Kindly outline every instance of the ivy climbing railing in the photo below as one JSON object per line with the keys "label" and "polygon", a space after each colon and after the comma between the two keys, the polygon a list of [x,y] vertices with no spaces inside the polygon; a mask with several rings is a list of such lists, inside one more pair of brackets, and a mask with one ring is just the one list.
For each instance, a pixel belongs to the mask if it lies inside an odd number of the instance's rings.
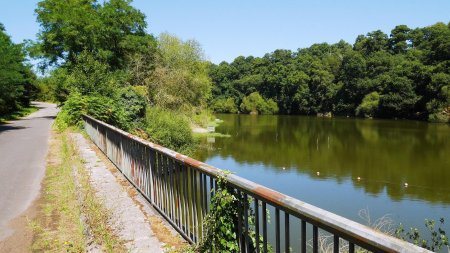
{"label": "ivy climbing railing", "polygon": [[218,188],[218,179],[226,177],[227,189],[231,189],[242,205],[236,219],[237,236],[236,241],[240,252],[322,252],[325,247],[334,252],[430,252],[422,248],[372,229],[368,227],[306,203],[240,177],[232,174],[227,175],[221,170],[140,138],[86,115],[83,115],[85,130],[92,140],[107,156],[123,174],[165,219],[190,243],[199,243],[205,235],[202,225],[210,210],[211,200]]}

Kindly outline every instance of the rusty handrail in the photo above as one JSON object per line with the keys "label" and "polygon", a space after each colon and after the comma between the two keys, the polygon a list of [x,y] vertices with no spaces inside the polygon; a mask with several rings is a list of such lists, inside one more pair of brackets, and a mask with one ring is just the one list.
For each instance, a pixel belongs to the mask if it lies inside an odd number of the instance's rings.
{"label": "rusty handrail", "polygon": [[[201,233],[198,229],[199,224],[194,224],[197,217],[204,217],[209,205],[193,203],[189,205],[188,200],[182,195],[189,191],[179,191],[178,186],[164,184],[171,180],[170,175],[177,180],[184,180],[183,176],[197,179],[190,183],[185,183],[186,187],[195,187],[199,177],[201,182],[204,175],[203,184],[206,184],[206,175],[214,179],[225,174],[222,170],[138,137],[87,115],[83,115],[86,129],[90,121],[97,124],[97,133],[99,126],[110,130],[110,134],[118,134],[150,149],[156,156],[160,164],[168,166],[172,163],[180,163],[199,172],[200,174],[178,171],[176,165],[174,170],[184,174],[177,175],[173,172],[167,172],[162,166],[153,176],[153,167],[147,178],[154,185],[146,186],[148,193],[143,192],[132,177],[125,175],[163,215],[187,240],[193,243],[198,241]],[[259,210],[258,204],[260,200],[265,209],[266,204],[272,205],[276,211],[276,221],[279,227],[279,211],[284,211],[287,218],[291,215],[300,219],[303,227],[305,221],[313,225],[313,236],[317,236],[317,228],[322,229],[334,235],[334,243],[339,245],[339,237],[349,242],[349,252],[354,251],[354,245],[376,252],[431,252],[408,242],[390,236],[366,226],[304,202],[230,173],[227,177],[227,181],[231,186],[255,199],[255,207]],[[174,201],[170,204],[166,197],[157,193],[159,187],[164,190],[164,194],[171,194],[178,197],[183,203]],[[124,174],[118,163],[109,157],[106,144],[103,151]],[[90,136],[99,147],[100,140],[96,140],[92,132],[87,131]],[[171,218],[170,216],[177,216],[177,208],[183,209],[188,215],[178,212],[178,218]],[[276,251],[279,251],[280,237],[277,233]],[[174,160],[164,163],[164,157],[158,158],[158,154]],[[313,251],[317,251],[317,237],[313,243]],[[164,182],[154,181],[159,176],[163,175]],[[204,190],[205,200],[211,198]],[[119,144],[121,152],[125,152],[123,148],[123,144]],[[191,222],[189,214],[196,216]],[[289,218],[285,227],[289,228]],[[147,164],[155,166],[150,160]],[[289,236],[289,231],[285,231],[285,235]],[[289,245],[289,238],[284,245]],[[197,186],[202,191],[203,186]],[[194,194],[194,200],[199,194]],[[240,251],[246,251],[244,246]],[[211,184],[211,191],[215,188]],[[164,203],[157,203],[158,199]],[[133,168],[133,163],[128,167]],[[104,139],[108,138],[107,133]],[[265,213],[261,212],[264,218]],[[165,177],[166,172],[169,177]],[[165,211],[166,206],[169,211]],[[170,214],[170,210],[175,214]],[[201,210],[197,210],[199,206]]]}

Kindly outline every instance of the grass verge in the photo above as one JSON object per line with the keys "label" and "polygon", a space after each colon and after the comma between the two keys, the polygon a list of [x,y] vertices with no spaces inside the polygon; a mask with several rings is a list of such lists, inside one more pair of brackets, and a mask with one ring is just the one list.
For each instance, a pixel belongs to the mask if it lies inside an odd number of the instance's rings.
{"label": "grass verge", "polygon": [[[73,143],[68,136],[68,132],[57,133],[54,130],[47,159],[47,169],[42,191],[43,204],[37,218],[29,222],[35,234],[32,246],[32,252],[85,252],[87,245],[93,242],[106,252],[126,252],[124,244],[109,226],[110,220],[110,211],[104,207],[101,200],[96,197],[94,189],[90,185],[89,175],[83,167],[83,162],[77,153]],[[85,237],[86,231],[88,230],[91,238]]]}
{"label": "grass verge", "polygon": [[12,120],[16,120],[20,118],[24,117],[38,110],[38,108],[30,105],[31,106],[21,108],[18,110],[14,112],[4,115],[0,115],[0,124],[6,123],[8,121]]}

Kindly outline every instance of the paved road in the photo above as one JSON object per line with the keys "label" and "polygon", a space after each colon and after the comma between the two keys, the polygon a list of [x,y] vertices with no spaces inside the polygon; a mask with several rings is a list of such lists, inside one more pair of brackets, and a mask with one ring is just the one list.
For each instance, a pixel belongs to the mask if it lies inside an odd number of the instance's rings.
{"label": "paved road", "polygon": [[9,222],[27,209],[38,195],[41,182],[45,174],[45,164],[49,141],[51,126],[57,111],[55,104],[41,103],[34,103],[40,110],[21,120],[14,121],[9,124],[0,125],[0,241],[11,235],[13,231],[7,227]]}

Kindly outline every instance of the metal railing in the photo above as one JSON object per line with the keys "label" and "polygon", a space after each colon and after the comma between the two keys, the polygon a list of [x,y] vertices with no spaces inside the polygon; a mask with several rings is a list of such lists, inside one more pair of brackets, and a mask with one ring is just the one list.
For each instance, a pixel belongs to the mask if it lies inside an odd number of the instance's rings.
{"label": "metal railing", "polygon": [[[243,204],[242,213],[238,218],[238,242],[241,252],[266,252],[271,249],[276,252],[320,252],[326,246],[334,252],[370,251],[375,252],[430,252],[422,248],[374,230],[368,227],[306,203],[230,173],[226,178],[228,185],[245,200],[249,201],[251,207]],[[197,243],[202,240],[203,233],[202,222],[208,213],[211,199],[217,187],[217,178],[224,173],[219,169],[140,138],[84,114],[85,130],[92,140],[107,156],[136,188],[185,239],[191,243]],[[259,240],[255,240],[256,247],[251,246],[250,230]],[[249,222],[249,213],[252,212],[254,223]]]}

